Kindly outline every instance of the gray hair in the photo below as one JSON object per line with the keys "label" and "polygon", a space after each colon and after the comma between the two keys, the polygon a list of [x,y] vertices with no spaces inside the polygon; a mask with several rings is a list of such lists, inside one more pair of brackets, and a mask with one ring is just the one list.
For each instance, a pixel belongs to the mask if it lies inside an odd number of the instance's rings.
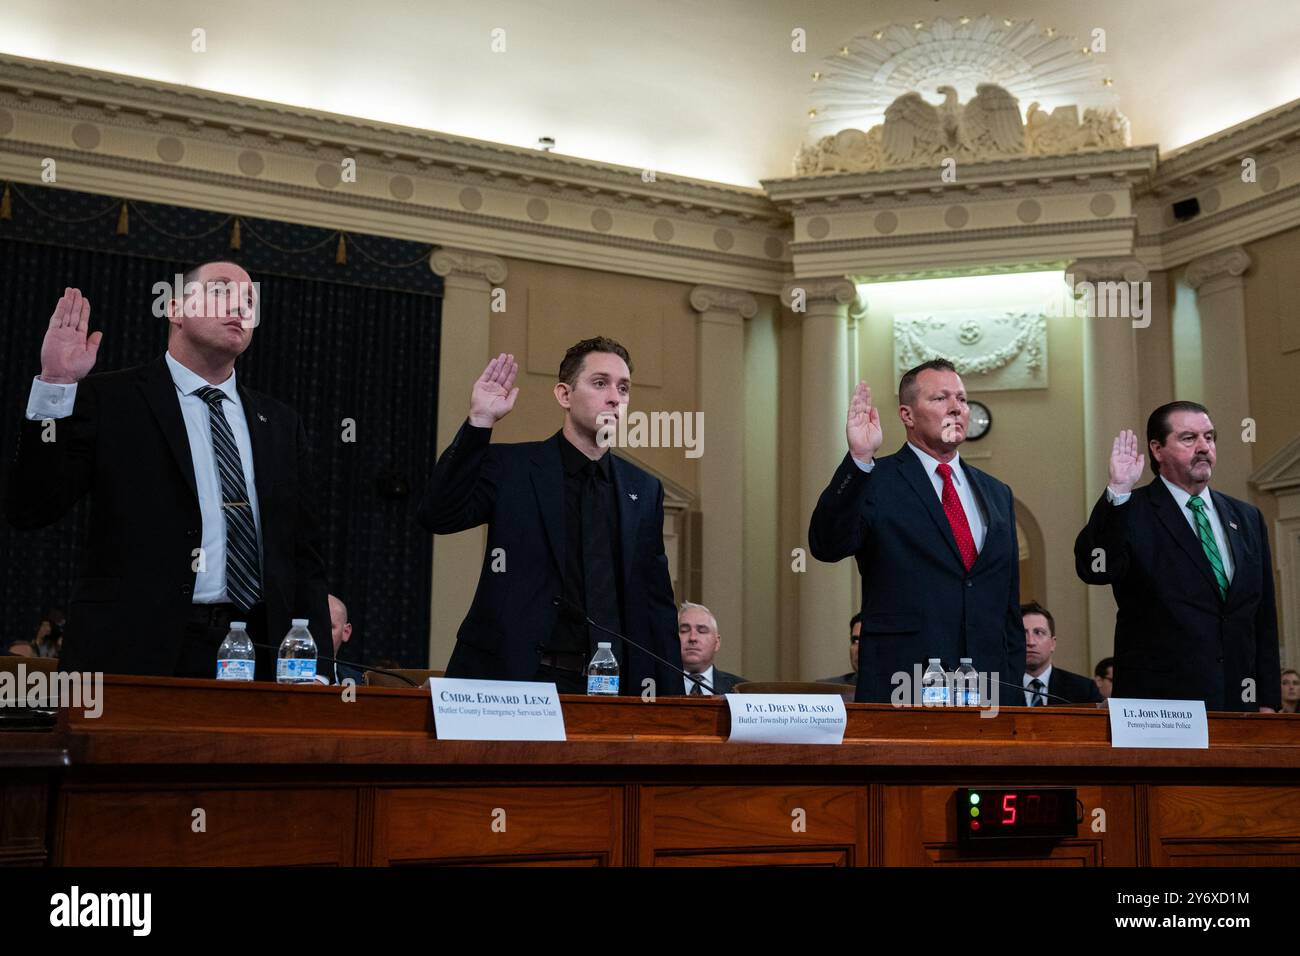
{"label": "gray hair", "polygon": [[683,601],[680,606],[678,612],[679,624],[681,616],[687,611],[694,609],[703,611],[710,619],[713,630],[718,634],[718,627],[716,617],[706,606],[688,601]]}

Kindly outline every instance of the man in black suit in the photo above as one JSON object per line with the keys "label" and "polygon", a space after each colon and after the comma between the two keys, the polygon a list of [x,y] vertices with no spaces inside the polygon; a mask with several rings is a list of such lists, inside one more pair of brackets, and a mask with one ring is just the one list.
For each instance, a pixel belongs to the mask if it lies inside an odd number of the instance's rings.
{"label": "man in black suit", "polygon": [[858,384],[850,404],[846,429],[849,451],[820,498],[809,524],[810,551],[818,560],[835,561],[854,555],[863,581],[862,622],[856,701],[889,702],[892,686],[912,686],[912,699],[920,699],[915,667],[924,668],[928,658],[939,658],[947,671],[955,670],[961,657],[970,657],[976,670],[992,679],[1019,685],[1024,667],[1023,627],[1019,611],[1018,551],[1011,489],[1003,483],[961,461],[957,448],[965,437],[969,414],[964,386],[952,363],[938,358],[908,371],[900,380],[898,414],[906,430],[907,442],[895,455],[875,458],[883,440],[880,417],[865,381]]}
{"label": "man in black suit", "polygon": [[[51,318],[41,350],[41,375],[34,381],[6,494],[6,516],[16,528],[36,528],[54,523],[84,496],[90,499],[90,527],[71,601],[61,666],[69,670],[212,678],[216,671],[216,653],[232,619],[247,621],[253,641],[278,643],[293,618],[307,618],[319,650],[328,648],[327,588],[317,525],[310,502],[309,448],[301,421],[291,408],[236,383],[235,361],[249,346],[256,323],[256,286],[238,264],[212,261],[186,272],[183,288],[157,302],[169,325],[167,353],[144,366],[90,376],[103,333],[86,334],[91,306],[78,289],[66,289]],[[257,650],[257,677],[274,680],[274,653]]]}
{"label": "man in black suit", "polygon": [[[681,686],[679,642],[675,639],[676,616],[663,539],[663,488],[655,477],[609,451],[607,439],[629,402],[631,365],[627,350],[612,339],[597,337],[572,346],[561,363],[553,395],[565,412],[562,429],[545,441],[490,445],[492,427],[513,408],[519,390],[513,386],[519,367],[512,354],[493,359],[473,387],[468,419],[441,455],[419,509],[420,524],[434,534],[449,534],[487,523],[488,540],[475,597],[460,630],[447,670],[448,677],[554,682],[562,693],[585,693],[585,669],[599,642],[610,641],[620,666],[620,693],[679,694]],[[626,647],[608,631],[620,632],[671,663],[665,666],[629,643]],[[587,625],[587,617],[607,630]]]}
{"label": "man in black suit", "polygon": [[1095,682],[1087,677],[1070,672],[1054,665],[1053,658],[1057,642],[1054,618],[1048,610],[1036,601],[1021,605],[1025,639],[1024,704],[1028,706],[1100,704],[1103,700]]}
{"label": "man in black suit", "polygon": [[1114,693],[1115,697],[1204,700],[1209,711],[1276,711],[1280,704],[1280,670],[1273,579],[1267,529],[1258,508],[1207,487],[1217,458],[1215,428],[1204,405],[1179,400],[1156,409],[1147,422],[1147,444],[1156,479],[1136,489],[1145,461],[1133,431],[1123,431],[1113,442],[1108,485],[1075,542],[1076,572],[1085,583],[1112,586],[1117,604]]}
{"label": "man in black suit", "polygon": [[678,629],[683,667],[691,677],[684,678],[684,691],[689,696],[732,694],[736,684],[745,682],[745,678],[723,671],[712,664],[720,645],[720,634],[715,616],[706,606],[690,602],[683,602],[678,613]]}

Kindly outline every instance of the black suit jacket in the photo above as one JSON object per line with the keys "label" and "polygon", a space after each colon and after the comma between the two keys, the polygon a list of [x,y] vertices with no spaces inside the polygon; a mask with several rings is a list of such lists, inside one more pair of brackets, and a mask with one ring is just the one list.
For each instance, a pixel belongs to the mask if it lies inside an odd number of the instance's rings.
{"label": "black suit jacket", "polygon": [[[553,601],[563,594],[565,494],[559,432],[545,441],[509,444],[490,444],[491,431],[465,423],[439,459],[419,509],[419,521],[432,534],[450,534],[487,523],[488,540],[476,593],[470,609],[457,634],[457,643],[447,667],[447,677],[530,681],[538,670],[541,651],[551,636],[559,610]],[[656,478],[616,455],[611,459],[618,507],[625,634],[680,668],[680,650],[676,613],[662,534],[664,521],[662,485]],[[654,678],[657,694],[682,695],[682,677],[628,644],[620,661],[620,692],[640,695],[644,678]],[[505,571],[492,571],[495,553],[504,555]]]}
{"label": "black suit jacket", "polygon": [[818,501],[809,526],[810,551],[819,560],[836,561],[853,554],[863,580],[862,621],[856,701],[890,702],[893,674],[904,671],[914,683],[914,665],[938,656],[947,669],[956,669],[960,657],[969,656],[978,672],[997,673],[999,680],[1019,685],[1024,666],[1024,631],[1019,606],[1018,553],[1012,495],[1008,486],[962,461],[962,467],[986,516],[986,542],[969,572],[965,569],[935,489],[916,454],[905,444],[896,454],[877,459],[872,473],[864,473],[847,454]]}
{"label": "black suit jacket", "polygon": [[[1115,629],[1115,696],[1166,699],[1201,699],[1213,711],[1255,711],[1262,705],[1280,707],[1280,669],[1273,578],[1267,532],[1260,511],[1250,504],[1210,490],[1231,551],[1234,570],[1226,601],[1220,599],[1212,569],[1199,540],[1163,481],[1158,478],[1134,491],[1125,505],[1112,506],[1104,492],[1075,543],[1076,572],[1086,584],[1111,584],[1118,607]],[[1243,680],[1255,680],[1255,702],[1243,702]]]}
{"label": "black suit jacket", "polygon": [[[90,500],[89,531],[68,611],[61,666],[71,670],[168,676],[174,674],[185,650],[183,639],[196,579],[193,551],[201,545],[202,523],[191,454],[176,388],[163,357],[143,366],[90,376],[79,383],[72,415],[55,421],[55,441],[42,441],[42,423],[24,420],[5,495],[6,518],[16,527],[26,529],[51,525],[84,496]],[[311,484],[306,435],[299,416],[286,405],[242,386],[238,389],[248,422],[262,534],[263,589],[270,643],[278,643],[294,617],[307,617],[319,651],[327,653],[331,646],[326,579],[315,512],[309,499]],[[271,654],[258,651],[258,678],[274,679]]]}
{"label": "black suit jacket", "polygon": [[1046,701],[1048,705],[1068,706],[1103,702],[1103,698],[1093,679],[1063,669],[1053,664],[1046,691],[1050,695]]}
{"label": "black suit jacket", "polygon": [[714,695],[723,695],[734,692],[735,685],[746,682],[745,678],[721,670],[715,667],[714,671],[713,688]]}

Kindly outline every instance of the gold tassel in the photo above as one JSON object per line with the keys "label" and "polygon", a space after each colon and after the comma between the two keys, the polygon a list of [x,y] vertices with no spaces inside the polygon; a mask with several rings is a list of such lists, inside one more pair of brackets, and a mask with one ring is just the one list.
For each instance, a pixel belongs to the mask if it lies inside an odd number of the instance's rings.
{"label": "gold tassel", "polygon": [[347,265],[347,253],[344,235],[340,232],[336,254],[336,265]]}
{"label": "gold tassel", "polygon": [[0,220],[12,220],[12,207],[10,187],[6,182],[2,197],[0,197]]}
{"label": "gold tassel", "polygon": [[127,204],[124,199],[120,212],[115,235],[124,236],[129,234],[129,217]]}
{"label": "gold tassel", "polygon": [[230,240],[230,247],[233,251],[242,249],[241,240],[240,219],[235,217],[233,223]]}

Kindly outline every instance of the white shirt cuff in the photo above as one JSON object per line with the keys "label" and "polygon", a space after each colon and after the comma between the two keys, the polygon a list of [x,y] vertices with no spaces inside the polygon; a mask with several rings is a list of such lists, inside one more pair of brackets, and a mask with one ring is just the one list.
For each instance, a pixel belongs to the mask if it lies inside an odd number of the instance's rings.
{"label": "white shirt cuff", "polygon": [[26,411],[26,419],[33,421],[41,421],[47,419],[59,419],[69,417],[73,411],[78,384],[62,384],[46,382],[36,377],[33,382]]}
{"label": "white shirt cuff", "polygon": [[870,461],[865,463],[850,454],[850,456],[858,469],[865,473],[871,473],[875,466],[874,458]]}
{"label": "white shirt cuff", "polygon": [[1131,496],[1131,492],[1127,492],[1122,494],[1117,494],[1108,486],[1106,490],[1106,495],[1109,502],[1113,505],[1119,506],[1125,504]]}

